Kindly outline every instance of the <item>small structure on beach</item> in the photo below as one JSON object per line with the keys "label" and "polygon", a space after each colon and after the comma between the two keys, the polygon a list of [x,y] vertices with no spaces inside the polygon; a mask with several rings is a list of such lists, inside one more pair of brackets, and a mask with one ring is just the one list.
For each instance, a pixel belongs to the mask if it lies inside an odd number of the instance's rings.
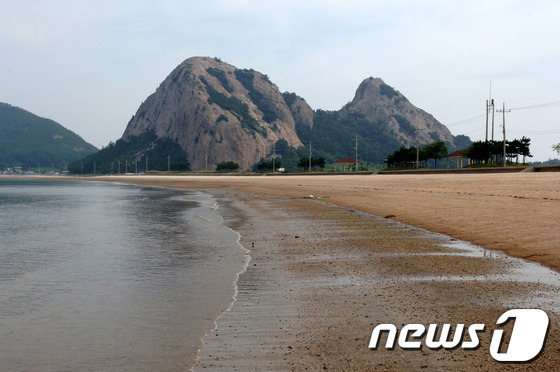
{"label": "small structure on beach", "polygon": [[467,160],[467,165],[471,165],[471,159],[465,156],[467,150],[458,150],[446,156],[447,162],[447,168],[449,168],[450,163],[450,159],[454,158],[457,159],[457,168],[462,168],[463,166],[463,160]]}
{"label": "small structure on beach", "polygon": [[352,171],[353,169],[356,165],[356,160],[351,158],[343,158],[333,163],[334,167],[334,171],[337,172],[337,169],[339,169],[338,171],[346,172],[348,171]]}

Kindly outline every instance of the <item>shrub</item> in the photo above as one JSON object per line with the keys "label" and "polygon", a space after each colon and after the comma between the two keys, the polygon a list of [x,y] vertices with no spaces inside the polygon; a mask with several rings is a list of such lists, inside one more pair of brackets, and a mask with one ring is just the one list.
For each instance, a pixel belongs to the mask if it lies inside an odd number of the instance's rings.
{"label": "shrub", "polygon": [[236,163],[232,161],[222,161],[221,163],[217,164],[217,166],[216,171],[220,172],[221,171],[234,171],[239,169],[239,165]]}

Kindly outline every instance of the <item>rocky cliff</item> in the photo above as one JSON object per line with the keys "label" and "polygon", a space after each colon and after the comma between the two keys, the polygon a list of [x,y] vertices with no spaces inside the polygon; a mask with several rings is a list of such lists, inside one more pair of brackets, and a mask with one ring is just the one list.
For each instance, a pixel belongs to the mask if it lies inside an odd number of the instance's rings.
{"label": "rocky cliff", "polygon": [[273,144],[282,138],[295,148],[302,146],[296,133],[294,118],[280,91],[265,75],[253,70],[241,70],[219,60],[205,57],[195,57],[186,60],[173,71],[161,84],[157,90],[142,103],[137,112],[128,124],[123,136],[125,140],[131,136],[137,136],[152,129],[158,137],[166,137],[175,141],[186,151],[193,170],[214,169],[221,161],[236,161],[242,170],[248,170],[256,163],[271,153]]}
{"label": "rocky cliff", "polygon": [[354,99],[338,112],[343,116],[360,116],[372,123],[381,127],[384,133],[396,139],[399,143],[408,147],[416,145],[418,133],[418,141],[421,145],[440,140],[444,141],[449,149],[456,147],[455,138],[448,129],[429,114],[410,103],[406,97],[388,85],[384,83],[382,79],[370,77],[362,82],[356,92]]}

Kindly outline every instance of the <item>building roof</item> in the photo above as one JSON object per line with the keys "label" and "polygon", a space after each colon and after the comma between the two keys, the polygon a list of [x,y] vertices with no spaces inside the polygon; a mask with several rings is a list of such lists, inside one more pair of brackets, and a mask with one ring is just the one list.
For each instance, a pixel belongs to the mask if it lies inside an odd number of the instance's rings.
{"label": "building roof", "polygon": [[355,164],[356,162],[356,160],[351,158],[343,158],[335,162],[333,163],[335,164]]}
{"label": "building roof", "polygon": [[446,156],[448,158],[452,158],[465,157],[466,150],[458,150]]}

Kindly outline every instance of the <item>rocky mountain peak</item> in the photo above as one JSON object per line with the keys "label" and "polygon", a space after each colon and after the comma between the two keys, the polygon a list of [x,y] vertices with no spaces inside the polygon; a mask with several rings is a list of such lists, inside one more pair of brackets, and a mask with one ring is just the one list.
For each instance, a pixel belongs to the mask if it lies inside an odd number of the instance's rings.
{"label": "rocky mountain peak", "polygon": [[166,137],[175,141],[187,152],[189,161],[193,169],[215,169],[216,164],[225,161],[236,161],[242,170],[248,170],[256,163],[270,154],[274,143],[280,139],[285,139],[289,145],[296,148],[302,145],[296,133],[294,119],[291,112],[278,88],[262,73],[252,70],[239,69],[215,58],[201,57],[194,57],[186,60],[173,70],[157,89],[140,107],[129,123],[123,135],[123,139],[152,130],[160,137]]}
{"label": "rocky mountain peak", "polygon": [[415,106],[401,93],[385,83],[382,79],[370,77],[364,80],[357,89],[354,99],[340,111],[342,115],[359,115],[382,127],[387,134],[395,137],[397,141],[406,146],[416,145],[416,130],[418,130],[418,140],[420,144],[425,144],[442,139],[451,148],[455,148],[454,137],[449,130],[431,115]]}

